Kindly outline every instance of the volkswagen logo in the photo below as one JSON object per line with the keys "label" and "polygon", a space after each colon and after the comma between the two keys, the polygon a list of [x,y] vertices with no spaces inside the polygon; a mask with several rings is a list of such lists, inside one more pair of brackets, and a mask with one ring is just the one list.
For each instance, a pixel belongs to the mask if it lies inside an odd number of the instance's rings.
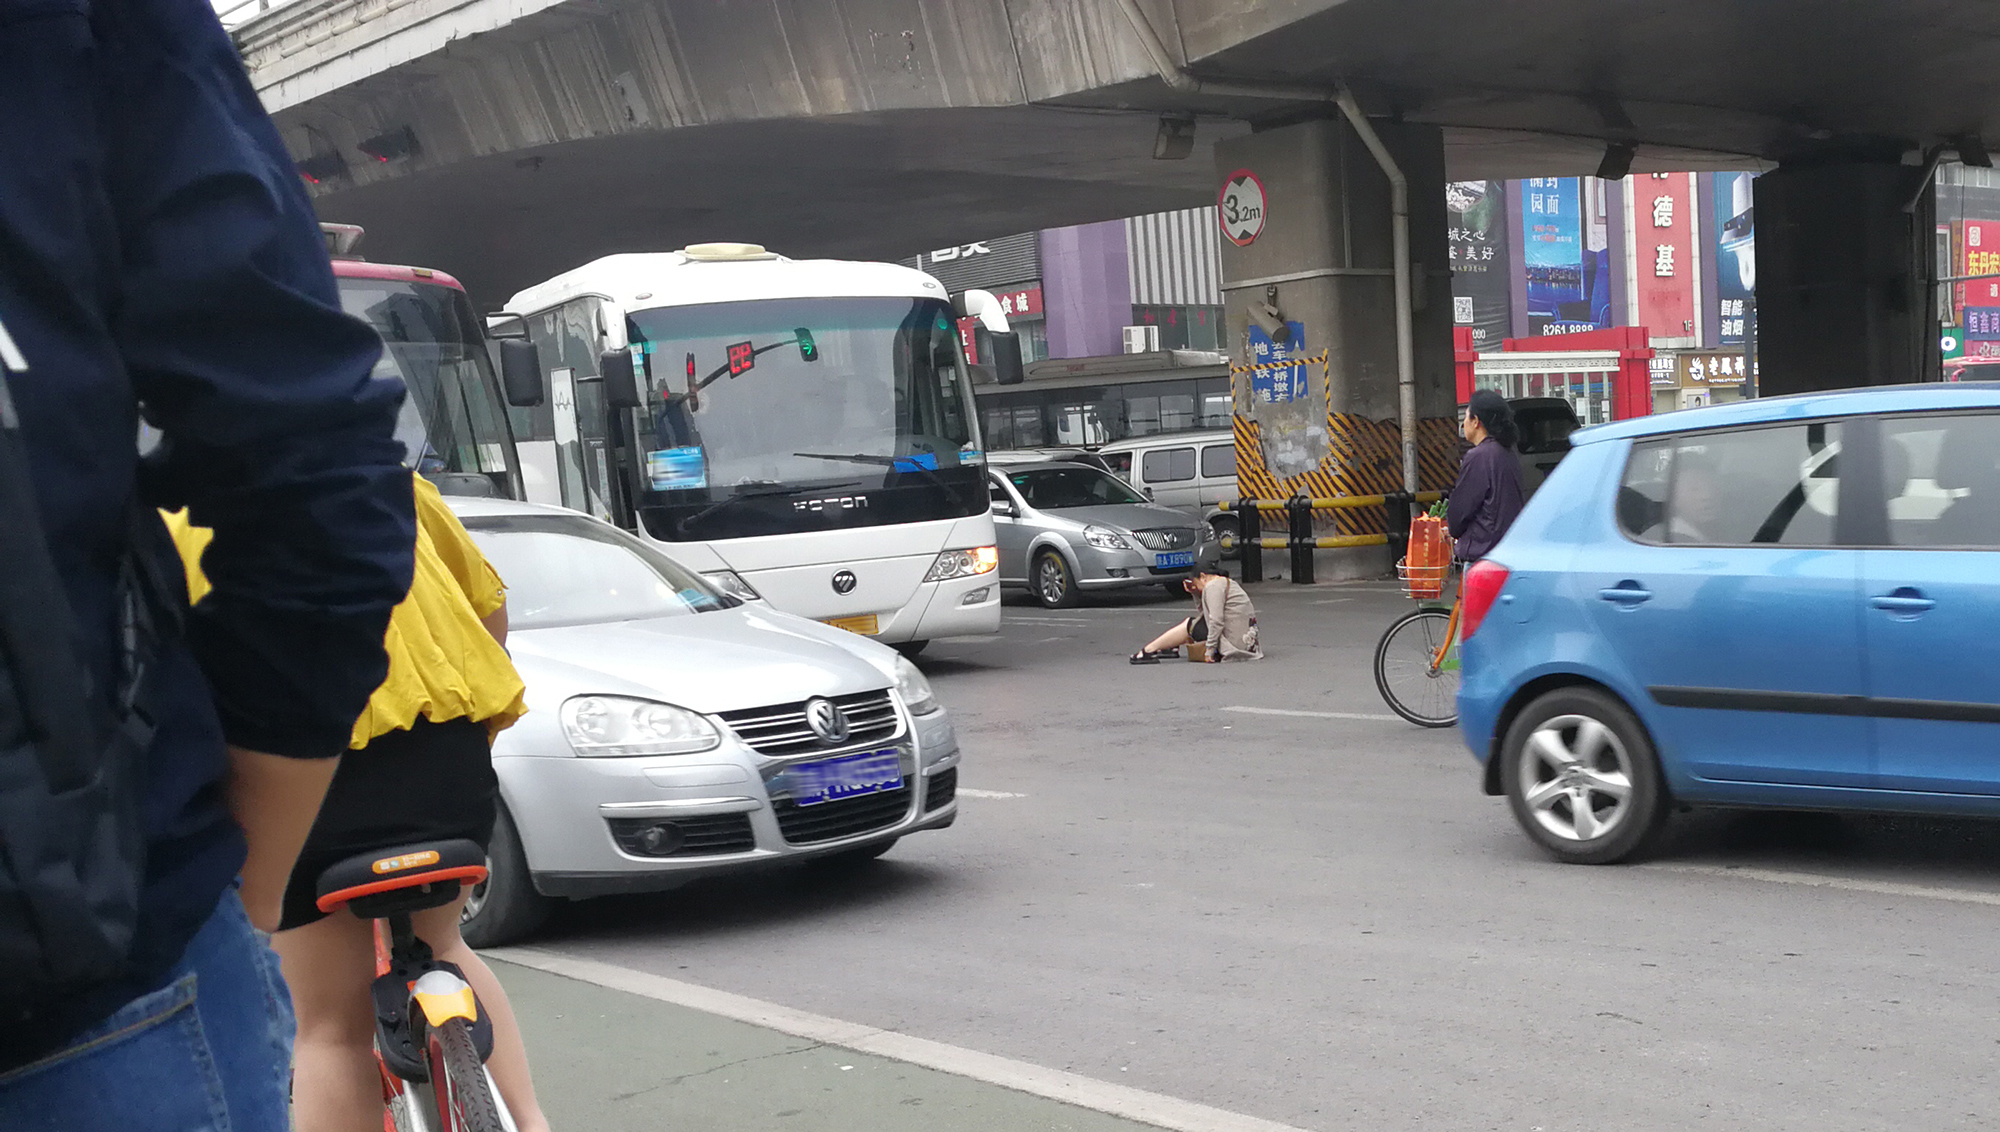
{"label": "volkswagen logo", "polygon": [[808,725],[815,734],[828,743],[837,744],[845,742],[851,734],[850,722],[839,706],[824,698],[813,698],[805,704],[805,714]]}
{"label": "volkswagen logo", "polygon": [[852,571],[842,570],[833,575],[831,582],[832,588],[837,594],[846,595],[854,591],[858,583],[856,575]]}

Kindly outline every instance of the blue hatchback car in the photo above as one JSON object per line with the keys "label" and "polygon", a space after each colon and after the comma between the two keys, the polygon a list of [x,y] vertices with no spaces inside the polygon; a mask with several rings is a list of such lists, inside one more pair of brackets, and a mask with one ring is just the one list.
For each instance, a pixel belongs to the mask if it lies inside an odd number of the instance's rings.
{"label": "blue hatchback car", "polygon": [[1483,769],[1486,793],[1506,796],[1521,828],[1555,858],[1578,863],[1613,863],[1641,849],[1674,807],[1707,805],[2000,816],[2000,383],[1967,383],[1872,389],[1746,401],[1587,428],[1496,549],[1466,573],[1459,726]]}

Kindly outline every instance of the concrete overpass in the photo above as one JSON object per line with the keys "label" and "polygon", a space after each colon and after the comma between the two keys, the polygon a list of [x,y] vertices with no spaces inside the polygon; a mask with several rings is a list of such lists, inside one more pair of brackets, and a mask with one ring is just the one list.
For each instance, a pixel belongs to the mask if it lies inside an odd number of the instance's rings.
{"label": "concrete overpass", "polygon": [[[1442,190],[1445,179],[1776,165],[1757,185],[1760,350],[1769,391],[1907,380],[1936,372],[1928,166],[1950,150],[1983,161],[1982,133],[2000,118],[2000,79],[1985,63],[2000,44],[2000,7],[1977,0],[1626,0],[1259,0],[298,0],[236,29],[252,78],[315,187],[324,218],[367,225],[375,254],[450,268],[484,301],[606,252],[745,238],[800,255],[893,257],[970,238],[1208,202],[1237,163],[1257,161],[1291,218],[1254,247],[1224,248],[1225,290],[1308,315],[1333,344],[1334,412],[1401,417],[1407,484],[1416,482],[1415,422],[1449,412],[1449,304],[1425,301],[1445,260]],[[1381,161],[1407,170],[1408,234],[1388,239],[1397,198]],[[1155,140],[1193,127],[1195,145],[1157,149]],[[1248,310],[1231,299],[1232,332]]]}
{"label": "concrete overpass", "polygon": [[[305,0],[248,21],[236,30],[253,79],[297,156],[323,175],[315,191],[325,218],[366,224],[377,253],[453,266],[484,299],[607,251],[715,238],[754,238],[797,254],[897,256],[966,238],[1211,202],[1215,190],[1208,150],[1216,140],[1325,110],[1306,100],[1169,88],[1115,0]],[[1327,89],[1346,81],[1371,113],[1442,127],[1449,176],[1473,178],[1592,172],[1608,137],[1636,142],[1635,170],[1739,167],[1841,140],[1907,145],[1976,126],[1994,90],[1972,65],[1933,85],[1950,97],[1918,94],[1919,45],[1940,43],[1947,13],[1962,56],[1978,57],[1965,23],[1994,21],[1979,5],[1933,4],[1937,36],[1890,16],[1908,5],[1853,5],[1836,21],[1814,4],[1770,0],[1748,16],[1726,0],[1640,5],[1433,0],[1416,12],[1397,0],[1142,0],[1177,63],[1196,76]],[[1194,157],[1174,162],[1151,157],[1161,112],[1198,115]],[[386,161],[362,152],[368,139],[388,139]]]}

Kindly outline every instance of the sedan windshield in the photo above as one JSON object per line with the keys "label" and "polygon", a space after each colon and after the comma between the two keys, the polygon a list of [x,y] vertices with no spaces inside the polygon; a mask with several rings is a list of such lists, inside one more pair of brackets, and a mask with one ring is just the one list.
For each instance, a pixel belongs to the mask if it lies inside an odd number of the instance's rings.
{"label": "sedan windshield", "polygon": [[1011,474],[1007,477],[1029,506],[1044,510],[1148,502],[1145,498],[1120,479],[1094,468],[1077,465],[1034,469]]}
{"label": "sedan windshield", "polygon": [[741,603],[713,589],[704,579],[618,529],[583,516],[467,516],[465,526],[506,584],[510,628],[528,629],[682,616],[729,608]]}

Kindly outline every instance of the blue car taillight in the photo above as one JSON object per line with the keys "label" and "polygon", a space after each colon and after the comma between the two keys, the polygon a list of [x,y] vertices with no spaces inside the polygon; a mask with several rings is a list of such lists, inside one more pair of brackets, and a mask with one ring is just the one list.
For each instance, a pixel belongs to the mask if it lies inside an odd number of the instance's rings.
{"label": "blue car taillight", "polygon": [[1474,563],[1467,569],[1463,579],[1461,596],[1462,612],[1461,638],[1470,638],[1476,631],[1495,602],[1510,575],[1510,569],[1488,558]]}

